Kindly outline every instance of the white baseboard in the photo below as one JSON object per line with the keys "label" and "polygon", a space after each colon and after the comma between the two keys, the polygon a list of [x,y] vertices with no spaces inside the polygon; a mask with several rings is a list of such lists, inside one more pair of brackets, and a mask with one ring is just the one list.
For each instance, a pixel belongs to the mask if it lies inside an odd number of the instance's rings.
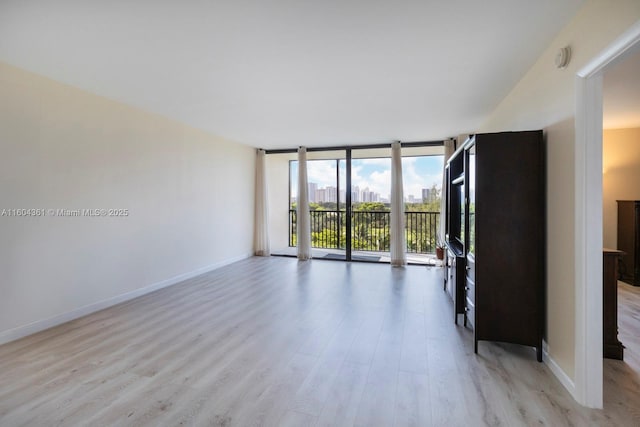
{"label": "white baseboard", "polygon": [[546,341],[543,341],[543,360],[545,364],[549,367],[552,372],[560,382],[567,390],[576,401],[576,390],[574,382],[558,364],[548,353],[548,345]]}
{"label": "white baseboard", "polygon": [[231,258],[184,273],[141,288],[94,303],[73,310],[50,318],[38,321],[22,326],[0,332],[0,345],[25,337],[76,319],[98,311],[135,298],[178,283],[238,261],[249,258],[253,254],[246,254],[237,257]]}

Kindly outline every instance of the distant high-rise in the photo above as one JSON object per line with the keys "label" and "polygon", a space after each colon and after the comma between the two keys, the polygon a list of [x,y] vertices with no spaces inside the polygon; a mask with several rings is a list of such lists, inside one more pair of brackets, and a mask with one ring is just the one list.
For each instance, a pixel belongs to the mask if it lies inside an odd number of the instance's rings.
{"label": "distant high-rise", "polygon": [[358,186],[353,186],[352,189],[352,203],[358,203],[361,201],[360,196],[360,190]]}
{"label": "distant high-rise", "polygon": [[423,203],[427,203],[431,201],[432,199],[431,189],[423,188],[422,191],[422,201]]}
{"label": "distant high-rise", "polygon": [[309,182],[308,185],[308,194],[309,202],[317,202],[316,195],[317,189],[317,185],[318,184]]}
{"label": "distant high-rise", "polygon": [[367,186],[361,193],[361,201],[364,202],[378,202],[380,199],[379,194],[375,192],[369,190]]}
{"label": "distant high-rise", "polygon": [[361,201],[364,202],[371,202],[370,196],[370,192],[368,187],[366,187],[361,193]]}
{"label": "distant high-rise", "polygon": [[337,200],[337,188],[332,186],[328,186],[330,187],[326,187],[325,192],[326,202],[331,202],[335,203]]}

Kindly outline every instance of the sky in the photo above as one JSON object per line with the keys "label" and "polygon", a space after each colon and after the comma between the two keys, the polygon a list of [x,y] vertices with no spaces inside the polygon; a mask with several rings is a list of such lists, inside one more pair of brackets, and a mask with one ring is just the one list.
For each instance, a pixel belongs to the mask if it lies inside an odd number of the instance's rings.
{"label": "sky", "polygon": [[[403,184],[405,198],[412,195],[416,198],[421,198],[423,188],[430,188],[435,184],[439,189],[442,185],[443,155],[435,156],[403,157],[402,161],[403,173]],[[374,159],[352,159],[352,185],[359,187],[361,191],[368,187],[370,191],[379,193],[382,198],[389,198],[391,182],[391,158],[378,158]],[[318,184],[318,188],[322,188],[335,185],[336,169],[336,160],[308,160],[308,182]],[[297,160],[292,165],[292,195],[297,194]],[[340,177],[341,176],[340,188],[344,190],[346,169],[345,162],[341,161]]]}

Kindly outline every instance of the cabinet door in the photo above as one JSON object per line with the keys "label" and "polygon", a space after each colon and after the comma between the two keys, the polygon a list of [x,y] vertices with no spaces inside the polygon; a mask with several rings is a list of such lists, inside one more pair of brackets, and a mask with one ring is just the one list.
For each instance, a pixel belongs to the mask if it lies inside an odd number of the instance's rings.
{"label": "cabinet door", "polygon": [[455,302],[455,287],[456,279],[455,275],[456,269],[456,258],[454,253],[453,255],[450,251],[446,251],[448,252],[447,257],[447,265],[446,272],[447,276],[446,287],[446,291]]}
{"label": "cabinet door", "polygon": [[472,144],[466,152],[466,177],[467,185],[465,227],[466,232],[465,239],[466,262],[465,295],[467,310],[467,317],[474,329],[476,325],[475,314],[475,304],[476,300],[475,285],[475,249],[476,245],[475,236],[475,200],[476,178],[476,145]]}
{"label": "cabinet door", "polygon": [[617,248],[625,253],[621,258],[621,279],[625,282],[636,286],[640,285],[640,264],[639,260],[640,244],[640,203],[633,201],[618,201]]}
{"label": "cabinet door", "polygon": [[634,205],[634,221],[633,228],[635,237],[634,240],[633,252],[632,257],[633,257],[632,261],[634,272],[633,285],[640,286],[640,202],[636,201]]}

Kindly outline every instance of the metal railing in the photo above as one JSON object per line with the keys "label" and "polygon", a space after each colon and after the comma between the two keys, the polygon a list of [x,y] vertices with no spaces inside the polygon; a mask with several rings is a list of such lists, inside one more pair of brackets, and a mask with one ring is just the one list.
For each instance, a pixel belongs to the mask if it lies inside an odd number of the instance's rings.
{"label": "metal railing", "polygon": [[[351,215],[352,241],[352,250],[390,252],[390,211],[352,211]],[[310,212],[310,220],[312,247],[323,249],[346,249],[346,212],[335,210],[318,210]],[[408,253],[430,254],[435,253],[439,223],[440,212],[405,212],[405,229]],[[296,247],[297,210],[289,210],[289,246]]]}

